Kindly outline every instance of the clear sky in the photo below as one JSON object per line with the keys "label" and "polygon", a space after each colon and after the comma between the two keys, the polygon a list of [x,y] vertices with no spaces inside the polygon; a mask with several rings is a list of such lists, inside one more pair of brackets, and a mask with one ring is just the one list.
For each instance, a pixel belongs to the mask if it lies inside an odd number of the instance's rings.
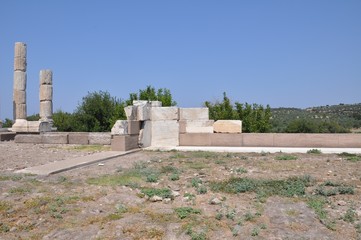
{"label": "clear sky", "polygon": [[223,91],[234,101],[264,104],[269,104],[273,107],[304,107],[332,104],[361,102],[361,0],[355,0],[205,0],[56,0],[0,0],[0,119],[12,118],[12,98],[14,42],[25,42],[28,47],[27,95],[28,115],[39,112],[39,70],[52,68],[54,87],[54,109],[72,112],[87,93],[102,90],[122,99],[128,98],[128,94],[143,89],[148,85],[170,89],[179,106],[186,107],[200,107],[204,101],[221,99]]}

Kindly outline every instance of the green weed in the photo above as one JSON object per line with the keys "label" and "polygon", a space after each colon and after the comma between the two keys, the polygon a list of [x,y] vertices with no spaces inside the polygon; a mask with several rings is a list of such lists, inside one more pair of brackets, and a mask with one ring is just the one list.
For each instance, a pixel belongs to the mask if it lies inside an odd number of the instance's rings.
{"label": "green weed", "polygon": [[297,156],[291,155],[279,155],[275,157],[275,160],[286,160],[284,161],[293,160],[297,160],[298,158]]}
{"label": "green weed", "polygon": [[210,182],[210,187],[212,191],[219,192],[234,193],[234,194],[246,192],[256,192],[259,196],[268,197],[266,196],[278,195],[282,196],[291,197],[295,195],[300,196],[305,195],[305,188],[310,184],[310,178],[307,176],[303,177],[293,177],[283,180],[269,180],[265,179],[257,180],[259,179],[241,178],[232,178],[228,180],[220,182]]}
{"label": "green weed", "polygon": [[357,216],[358,216],[356,212],[353,210],[355,209],[349,208],[346,212],[342,218],[345,222],[353,223],[357,220]]}
{"label": "green weed", "polygon": [[182,219],[186,218],[192,214],[201,214],[201,210],[198,209],[194,209],[190,207],[179,207],[174,209],[177,215],[180,219]]}
{"label": "green weed", "polygon": [[174,181],[176,181],[180,179],[179,174],[178,173],[174,173],[169,176],[169,180]]}
{"label": "green weed", "polygon": [[141,189],[141,193],[142,193],[149,197],[158,196],[164,198],[173,198],[173,196],[170,189],[164,188],[160,189],[154,188],[143,188]]}
{"label": "green weed", "polygon": [[311,149],[306,152],[309,154],[320,154],[323,152],[321,150],[317,149]]}

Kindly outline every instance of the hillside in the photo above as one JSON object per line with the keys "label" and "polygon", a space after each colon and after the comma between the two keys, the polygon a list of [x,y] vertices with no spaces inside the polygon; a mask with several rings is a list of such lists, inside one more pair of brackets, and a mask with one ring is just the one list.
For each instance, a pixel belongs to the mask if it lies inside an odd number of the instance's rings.
{"label": "hillside", "polygon": [[352,129],[361,128],[361,103],[356,104],[346,104],[332,105],[313,107],[308,108],[304,109],[296,108],[271,108],[272,118],[273,132],[284,132],[287,126],[293,121],[297,119],[304,119],[316,121],[320,121],[335,122],[344,128],[348,129]]}

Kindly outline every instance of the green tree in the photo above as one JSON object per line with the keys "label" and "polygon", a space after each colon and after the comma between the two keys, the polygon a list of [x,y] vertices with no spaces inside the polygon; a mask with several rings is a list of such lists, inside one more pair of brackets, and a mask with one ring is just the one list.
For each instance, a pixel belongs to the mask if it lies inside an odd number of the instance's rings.
{"label": "green tree", "polygon": [[27,116],[26,120],[29,121],[38,121],[40,118],[39,114],[32,114],[34,115]]}
{"label": "green tree", "polygon": [[140,89],[138,94],[136,93],[131,93],[128,100],[126,102],[127,105],[132,105],[134,99],[135,100],[139,100],[156,101],[160,101],[162,102],[162,106],[175,106],[177,103],[173,100],[172,95],[169,89],[163,88],[161,88],[157,90],[153,87],[152,86],[148,86],[144,89]]}
{"label": "green tree", "polygon": [[61,111],[60,109],[53,114],[53,119],[54,127],[58,128],[57,129],[57,131],[64,132],[73,132],[78,130],[76,122],[73,114]]}
{"label": "green tree", "polygon": [[225,93],[223,93],[223,101],[221,102],[217,101],[214,103],[207,101],[203,104],[209,109],[209,115],[210,119],[217,120],[226,119],[230,120],[233,119],[238,120],[242,120],[242,132],[269,132],[271,128],[270,120],[271,118],[271,109],[269,105],[265,108],[261,105],[257,104],[252,104],[235,102],[235,107]]}
{"label": "green tree", "polygon": [[13,124],[13,121],[11,119],[5,118],[5,121],[3,123],[3,128],[11,128]]}
{"label": "green tree", "polygon": [[107,92],[99,91],[101,92],[96,92],[90,93],[82,99],[82,103],[78,107],[74,114],[73,119],[76,123],[76,127],[77,131],[94,132],[102,132],[109,131],[114,124],[116,120],[121,119],[125,119],[124,104],[120,99],[113,97]]}

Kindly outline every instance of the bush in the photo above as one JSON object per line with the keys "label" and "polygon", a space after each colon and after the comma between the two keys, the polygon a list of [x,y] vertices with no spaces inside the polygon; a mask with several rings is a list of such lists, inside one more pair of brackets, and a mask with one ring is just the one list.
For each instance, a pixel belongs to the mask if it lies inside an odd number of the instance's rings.
{"label": "bush", "polygon": [[134,99],[135,100],[139,100],[156,101],[160,101],[162,102],[162,106],[175,106],[177,103],[173,100],[172,95],[169,89],[163,88],[161,88],[157,90],[153,87],[151,86],[147,86],[145,90],[140,89],[138,94],[136,93],[131,93],[128,100],[126,102],[127,105],[132,105]]}
{"label": "bush", "polygon": [[87,93],[89,94],[83,98],[82,103],[78,107],[74,114],[75,119],[77,123],[77,131],[92,132],[105,132],[109,131],[114,124],[116,120],[126,118],[124,110],[125,103],[124,103],[119,99],[113,97],[107,92],[100,91],[100,92]]}
{"label": "bush", "polygon": [[223,93],[223,101],[221,102],[217,101],[214,103],[207,101],[203,105],[209,109],[209,118],[215,120],[219,120],[223,119],[228,120],[243,120],[242,127],[243,125],[242,132],[269,132],[271,128],[270,120],[271,118],[271,109],[269,105],[265,108],[261,105],[255,104],[249,104],[247,103],[243,104],[236,102],[234,106],[226,95],[226,93]]}

